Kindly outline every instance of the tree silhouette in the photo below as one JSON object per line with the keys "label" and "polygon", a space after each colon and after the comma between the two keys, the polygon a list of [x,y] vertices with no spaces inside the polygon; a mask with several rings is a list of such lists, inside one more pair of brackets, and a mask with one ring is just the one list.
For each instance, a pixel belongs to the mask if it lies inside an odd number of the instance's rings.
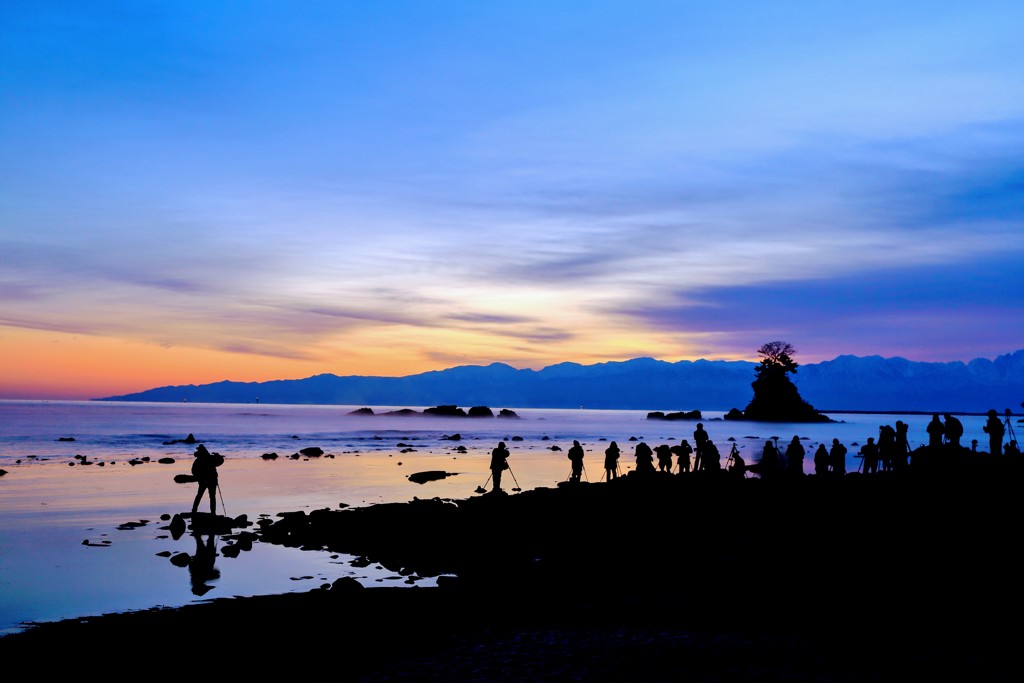
{"label": "tree silhouette", "polygon": [[799,396],[799,392],[788,376],[797,372],[798,365],[791,356],[797,352],[790,343],[782,341],[772,341],[761,346],[758,350],[761,360],[755,371],[756,377],[752,385],[754,396],[744,412],[744,418],[749,420],[783,422],[829,422],[829,418],[819,412]]}

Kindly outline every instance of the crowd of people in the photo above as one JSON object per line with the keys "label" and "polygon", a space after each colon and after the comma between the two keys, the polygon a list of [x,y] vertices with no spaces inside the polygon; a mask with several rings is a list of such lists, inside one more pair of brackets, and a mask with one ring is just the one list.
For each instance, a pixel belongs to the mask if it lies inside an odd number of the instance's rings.
{"label": "crowd of people", "polygon": [[[653,447],[641,440],[633,448],[634,469],[629,474],[641,477],[663,474],[687,475],[695,472],[724,470],[739,477],[752,473],[763,479],[804,475],[807,452],[800,438],[794,435],[786,447],[780,447],[776,438],[765,440],[759,460],[747,465],[734,442],[724,464],[721,453],[702,423],[697,423],[692,442],[684,438],[678,445],[660,444]],[[913,453],[908,442],[908,424],[898,419],[894,425],[880,425],[878,437],[868,437],[855,457],[861,459],[857,470],[866,474],[902,471],[910,467]],[[929,449],[967,450],[961,443],[964,432],[962,421],[950,414],[934,414],[926,429]],[[818,445],[812,456],[813,473],[818,476],[841,476],[847,474],[848,447],[834,437],[829,448],[824,442]],[[1003,441],[1008,429],[1013,437],[1008,421],[1001,420],[995,410],[989,410],[983,430],[990,436],[989,453],[1012,456],[1021,454],[1014,437],[1004,445]],[[601,479],[610,481],[624,475],[620,464],[622,451],[616,441],[611,441],[604,451],[604,473]],[[577,439],[567,453],[572,466],[567,482],[578,483],[584,470],[584,449]],[[494,451],[500,454],[499,463],[507,469],[508,452],[503,443]],[[500,490],[500,471],[492,460],[492,470],[496,490]],[[970,451],[977,452],[978,442],[973,439]]]}

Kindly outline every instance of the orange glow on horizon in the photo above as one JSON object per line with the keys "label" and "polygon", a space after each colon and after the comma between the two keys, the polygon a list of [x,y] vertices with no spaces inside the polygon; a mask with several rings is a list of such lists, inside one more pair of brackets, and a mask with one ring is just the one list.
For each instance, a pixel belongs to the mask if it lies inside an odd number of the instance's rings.
{"label": "orange glow on horizon", "polygon": [[[363,331],[304,350],[315,358],[293,359],[181,346],[168,347],[146,342],[69,333],[0,327],[0,399],[82,400],[133,393],[163,386],[213,383],[221,381],[256,382],[285,379],[299,379],[327,372],[340,375],[403,376],[468,364],[485,365],[499,360],[515,367],[538,369],[567,360],[587,364],[624,360],[643,355],[667,359],[678,349],[679,340],[667,335],[663,338],[620,336],[555,342],[537,347],[525,344],[510,349],[509,340],[464,330],[389,328]],[[590,345],[586,353],[580,353],[580,344]]]}

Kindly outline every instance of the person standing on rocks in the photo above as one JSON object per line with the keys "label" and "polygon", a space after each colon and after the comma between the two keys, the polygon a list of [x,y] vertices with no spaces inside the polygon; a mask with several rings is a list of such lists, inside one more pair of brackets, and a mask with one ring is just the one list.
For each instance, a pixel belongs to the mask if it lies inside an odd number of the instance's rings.
{"label": "person standing on rocks", "polygon": [[698,423],[694,432],[695,448],[695,458],[693,470],[698,471],[705,469],[704,460],[704,450],[709,438],[708,434],[705,430],[702,423]]}
{"label": "person standing on rocks", "polygon": [[1002,443],[1005,431],[1003,423],[1000,419],[996,410],[992,409],[987,412],[988,418],[982,429],[989,434],[990,447],[989,452],[994,456],[998,456],[1002,454]]}
{"label": "person standing on rocks", "polygon": [[846,474],[846,462],[847,448],[840,442],[838,438],[834,438],[832,444],[829,454],[833,474],[841,476]]}
{"label": "person standing on rocks", "polygon": [[672,454],[671,447],[667,444],[661,444],[655,448],[658,461],[658,470],[661,472],[670,474],[672,470]]}
{"label": "person standing on rocks", "polygon": [[620,450],[616,442],[613,440],[605,451],[605,459],[604,463],[606,480],[610,481],[618,477],[618,461],[620,454]]}
{"label": "person standing on rocks", "polygon": [[813,460],[816,475],[826,475],[830,472],[829,454],[824,443],[820,443],[815,452]]}
{"label": "person standing on rocks", "polygon": [[583,469],[584,450],[578,440],[574,440],[573,445],[569,450],[567,456],[571,463],[571,469],[570,482],[579,483],[582,475]]}
{"label": "person standing on rocks", "polygon": [[960,439],[962,438],[964,429],[960,420],[950,414],[946,413],[944,416],[944,431],[947,443],[956,448],[960,448]]}
{"label": "person standing on rocks", "polygon": [[204,444],[200,444],[194,454],[194,460],[191,467],[191,473],[195,478],[198,485],[198,490],[192,506],[192,513],[195,514],[204,494],[208,492],[210,503],[210,514],[216,514],[216,494],[219,483],[217,469],[224,462],[224,458],[218,454],[209,452]]}
{"label": "person standing on rocks", "polygon": [[510,467],[507,462],[510,453],[506,446],[505,442],[501,441],[491,453],[490,468],[493,480],[492,493],[496,493],[501,492],[501,480],[502,472]]}
{"label": "person standing on rocks", "polygon": [[653,463],[653,452],[649,445],[644,442],[639,442],[635,448],[635,461],[636,467],[635,472],[640,475],[647,475],[654,474],[656,470]]}
{"label": "person standing on rocks", "polygon": [[677,455],[677,461],[679,474],[689,473],[691,468],[690,457],[693,452],[693,448],[686,439],[682,439],[681,444],[674,449]]}
{"label": "person standing on rocks", "polygon": [[786,450],[787,472],[793,476],[799,476],[803,475],[804,469],[805,449],[800,442],[799,436],[795,435]]}
{"label": "person standing on rocks", "polygon": [[932,418],[926,428],[927,433],[929,437],[929,447],[935,448],[942,446],[945,427],[939,418],[938,414],[933,414]]}

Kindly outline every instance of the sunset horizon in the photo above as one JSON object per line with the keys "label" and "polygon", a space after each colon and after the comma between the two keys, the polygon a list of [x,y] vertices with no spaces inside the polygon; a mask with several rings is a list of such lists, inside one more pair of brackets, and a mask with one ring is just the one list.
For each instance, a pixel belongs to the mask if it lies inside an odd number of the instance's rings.
{"label": "sunset horizon", "polygon": [[0,55],[0,252],[0,398],[91,399],[166,385],[296,378],[319,374],[395,376],[494,362],[535,369],[562,362],[595,363],[649,357],[665,360],[756,360],[759,345],[777,338],[793,343],[803,364],[847,354],[943,363],[996,357],[1024,346],[1024,211],[1021,160],[1024,149],[1024,58],[1018,46],[1022,9],[1015,3],[793,3],[780,8],[747,1],[709,7],[685,3],[600,1],[580,5],[360,3],[115,5],[111,12],[76,4],[6,7],[0,14],[7,39]]}

